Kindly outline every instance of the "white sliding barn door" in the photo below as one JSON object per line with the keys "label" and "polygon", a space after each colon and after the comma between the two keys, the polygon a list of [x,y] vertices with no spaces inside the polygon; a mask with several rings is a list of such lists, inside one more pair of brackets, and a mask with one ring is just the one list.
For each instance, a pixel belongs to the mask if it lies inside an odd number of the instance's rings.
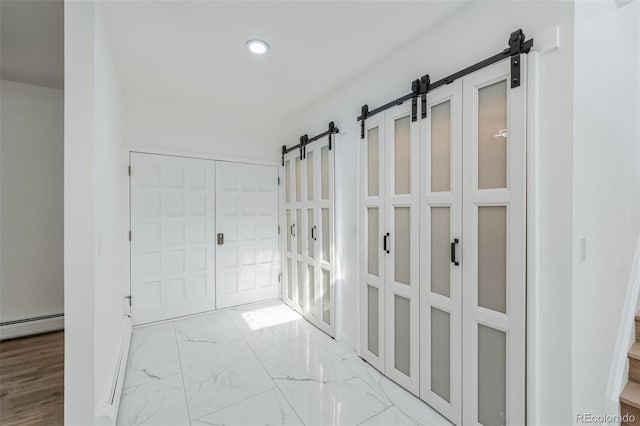
{"label": "white sliding barn door", "polygon": [[361,158],[362,186],[361,220],[363,224],[361,235],[362,264],[360,294],[360,355],[371,364],[396,382],[415,394],[419,394],[419,326],[419,191],[419,123],[411,121],[411,104],[403,104],[392,108],[367,120]]}
{"label": "white sliding barn door", "polygon": [[362,199],[360,217],[361,229],[360,296],[360,356],[380,371],[385,372],[385,282],[386,254],[383,248],[383,241],[386,235],[386,203],[385,168],[386,164],[385,149],[385,127],[384,114],[380,114],[366,120],[365,138],[361,146],[360,166],[361,174],[361,195]]}
{"label": "white sliding barn door", "polygon": [[419,394],[419,218],[419,121],[411,122],[411,106],[409,102],[390,109],[386,112],[386,153],[388,172],[385,179],[387,198],[385,217],[387,238],[385,291],[386,375],[415,394]]}
{"label": "white sliding barn door", "polygon": [[278,277],[278,204],[277,167],[218,161],[216,165],[217,184],[216,195],[216,224],[217,264],[216,307],[221,308],[270,299],[278,297],[279,292]]}
{"label": "white sliding barn door", "polygon": [[305,170],[305,210],[303,239],[305,242],[303,250],[306,267],[305,281],[306,311],[307,320],[328,334],[334,337],[335,331],[334,243],[334,213],[333,209],[334,191],[334,150],[329,149],[328,137],[314,142],[306,147]]}
{"label": "white sliding barn door", "polygon": [[306,154],[303,159],[298,149],[284,156],[285,194],[284,231],[283,242],[285,249],[284,273],[285,283],[283,294],[284,301],[304,316],[310,322],[331,336],[335,335],[335,297],[333,260],[334,252],[333,183],[334,175],[334,151],[329,149],[327,138],[313,142],[305,147]]}
{"label": "white sliding barn door", "polygon": [[510,61],[506,60],[473,73],[463,78],[463,184],[464,188],[463,211],[464,238],[462,242],[463,294],[463,425],[521,425],[525,423],[525,252],[526,114],[526,55],[521,55],[521,86],[511,89],[510,84]]}
{"label": "white sliding barn door", "polygon": [[283,272],[284,284],[282,294],[286,303],[292,307],[296,307],[296,273],[297,253],[295,230],[295,174],[296,154],[289,154],[284,157],[284,220],[283,218],[284,228],[281,232],[283,239],[282,243],[284,251],[284,259]]}
{"label": "white sliding barn door", "polygon": [[461,423],[462,402],[462,274],[460,242],[462,237],[462,82],[458,80],[428,94],[427,117],[421,121],[421,167],[420,172],[421,194],[421,256],[421,316],[420,397],[457,425]]}
{"label": "white sliding barn door", "polygon": [[212,310],[214,306],[215,270],[215,212],[215,161],[139,153],[131,153],[130,159],[131,171],[130,187],[131,195],[131,304],[134,324],[142,324]]}

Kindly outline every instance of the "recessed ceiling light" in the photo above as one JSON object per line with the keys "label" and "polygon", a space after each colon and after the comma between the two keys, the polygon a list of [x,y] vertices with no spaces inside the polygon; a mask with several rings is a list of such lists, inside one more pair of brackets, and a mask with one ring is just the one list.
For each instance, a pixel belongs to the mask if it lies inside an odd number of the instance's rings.
{"label": "recessed ceiling light", "polygon": [[246,42],[246,44],[247,48],[253,53],[258,55],[262,55],[267,53],[269,49],[269,46],[265,41],[257,39],[253,39]]}

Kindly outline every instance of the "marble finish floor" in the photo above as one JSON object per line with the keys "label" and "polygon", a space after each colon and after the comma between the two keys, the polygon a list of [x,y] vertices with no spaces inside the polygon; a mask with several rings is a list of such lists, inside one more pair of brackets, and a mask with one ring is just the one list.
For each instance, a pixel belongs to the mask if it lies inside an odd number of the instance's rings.
{"label": "marble finish floor", "polygon": [[236,308],[134,329],[118,417],[118,425],[182,426],[229,425],[451,425],[448,421],[424,403],[382,375],[362,360],[345,344],[334,340],[317,329],[280,301],[265,303]]}

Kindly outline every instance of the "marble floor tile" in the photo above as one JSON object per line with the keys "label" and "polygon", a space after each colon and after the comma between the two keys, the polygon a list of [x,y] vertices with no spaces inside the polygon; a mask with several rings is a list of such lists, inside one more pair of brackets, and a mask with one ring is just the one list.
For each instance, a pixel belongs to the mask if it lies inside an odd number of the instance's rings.
{"label": "marble floor tile", "polygon": [[414,420],[410,418],[400,410],[393,406],[392,406],[359,424],[365,426],[382,426],[419,425]]}
{"label": "marble floor tile", "polygon": [[174,326],[170,322],[159,325],[142,327],[133,329],[123,388],[126,389],[133,386],[154,381],[180,373],[180,365],[177,348]]}
{"label": "marble floor tile", "polygon": [[302,425],[301,421],[289,403],[278,389],[273,389],[242,401],[192,422],[192,426],[217,425],[231,425],[246,426],[269,425]]}
{"label": "marble floor tile", "polygon": [[120,403],[117,422],[118,426],[147,425],[152,426],[186,426],[190,424],[181,375],[177,374],[168,377],[134,386],[123,391]]}
{"label": "marble floor tile", "polygon": [[316,342],[308,336],[303,336],[255,349],[255,353],[267,371],[274,379],[321,380],[343,380],[353,376],[353,372],[340,363]]}
{"label": "marble floor tile", "polygon": [[192,417],[198,418],[275,387],[273,380],[264,369],[244,339],[227,342],[189,341],[179,341],[179,348],[188,406]]}
{"label": "marble floor tile", "polygon": [[384,376],[357,356],[356,352],[345,343],[336,341],[306,321],[297,313],[278,300],[265,303],[234,308],[177,320],[159,325],[136,328],[133,332],[118,420],[120,426],[135,425],[178,426],[189,425],[346,425],[451,425],[448,421],[419,399]]}
{"label": "marble floor tile", "polygon": [[365,382],[355,375],[343,380],[299,379],[276,379],[276,383],[301,419],[305,425],[356,425],[387,408],[391,405],[384,397],[376,392]]}
{"label": "marble floor tile", "polygon": [[237,328],[224,311],[222,311],[179,320],[174,322],[176,333],[178,340],[189,341],[206,341],[217,342],[237,340],[242,338]]}
{"label": "marble floor tile", "polygon": [[374,389],[411,419],[414,424],[425,425],[450,425],[449,421],[428,405],[418,398],[400,386],[383,375],[374,368],[358,357],[344,361],[344,365],[368,383]]}

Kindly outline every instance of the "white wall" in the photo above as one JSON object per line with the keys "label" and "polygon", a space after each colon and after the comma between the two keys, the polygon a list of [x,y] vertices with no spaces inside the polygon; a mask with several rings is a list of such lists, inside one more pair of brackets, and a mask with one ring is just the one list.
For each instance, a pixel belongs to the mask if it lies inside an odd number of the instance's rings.
{"label": "white wall", "polygon": [[246,116],[244,128],[236,128],[236,120],[228,120],[228,111],[218,110],[208,103],[166,98],[129,93],[125,93],[123,100],[124,109],[125,139],[127,145],[141,148],[169,150],[173,152],[191,153],[252,160],[279,161],[281,141],[272,135],[279,133],[280,123],[269,122],[258,116]]}
{"label": "white wall", "polygon": [[[2,80],[0,84],[1,135],[0,154],[1,186],[0,190],[2,210],[0,236],[1,255],[0,272],[0,322],[64,313],[63,279],[63,115],[64,111],[63,92],[59,90]],[[47,326],[62,327],[62,318]],[[14,330],[11,335],[21,334],[21,330]]]}
{"label": "white wall", "polygon": [[[573,411],[598,414],[617,409],[617,403],[607,407],[607,388],[611,363],[620,361],[614,358],[617,333],[620,323],[626,296],[629,289],[631,268],[640,232],[640,6],[638,0],[621,7],[615,1],[593,2],[577,1],[575,9],[574,113],[573,282]],[[579,241],[582,237],[586,239],[586,260],[579,259]],[[633,318],[623,318],[627,322],[632,322]]]}
{"label": "white wall", "polygon": [[332,119],[344,134],[336,146],[336,177],[340,183],[336,195],[337,225],[342,264],[343,294],[343,339],[355,343],[357,336],[357,265],[358,245],[356,236],[357,216],[357,154],[360,141],[357,117],[363,103],[373,108],[410,91],[410,81],[426,73],[436,80],[506,48],[510,32],[521,27],[528,36],[536,38],[556,26],[561,28],[561,48],[540,57],[540,135],[541,247],[539,349],[540,359],[528,361],[535,368],[541,396],[537,404],[529,407],[530,424],[563,425],[571,422],[571,229],[572,123],[573,89],[572,81],[573,41],[573,2],[493,2],[485,1],[471,3],[353,79],[283,122],[283,139],[288,145],[295,144],[300,134],[321,132]]}
{"label": "white wall", "polygon": [[94,333],[95,351],[95,382],[97,410],[108,401],[123,330],[123,313],[125,309],[124,284],[128,275],[128,192],[128,160],[123,142],[122,119],[122,104],[120,87],[103,21],[101,7],[99,2],[96,6],[95,27],[95,148],[94,189],[97,196],[94,201],[96,245],[95,250],[95,325]]}
{"label": "white wall", "polygon": [[126,160],[121,131],[121,109],[120,92],[101,18],[100,7],[92,2],[66,2],[65,8],[65,273],[66,332],[65,337],[65,424],[76,425],[96,424],[96,415],[102,413],[111,385],[124,322],[123,311],[123,281],[125,273],[126,243],[127,228],[125,219],[127,193]]}

